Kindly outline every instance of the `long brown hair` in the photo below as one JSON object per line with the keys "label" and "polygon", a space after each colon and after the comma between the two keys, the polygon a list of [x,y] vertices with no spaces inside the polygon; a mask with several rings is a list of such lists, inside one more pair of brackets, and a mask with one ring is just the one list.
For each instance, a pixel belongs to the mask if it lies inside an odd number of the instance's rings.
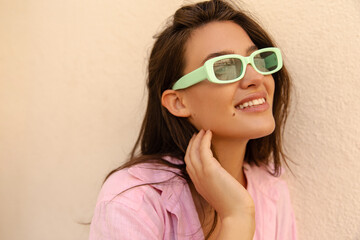
{"label": "long brown hair", "polygon": [[[161,96],[164,91],[171,88],[176,81],[183,75],[185,63],[184,55],[185,45],[193,30],[210,22],[217,21],[232,21],[243,28],[257,47],[262,48],[274,46],[274,42],[261,26],[247,13],[234,4],[229,3],[222,0],[212,0],[184,6],[177,10],[163,31],[155,36],[156,40],[151,52],[148,67],[147,87],[148,91],[148,101],[145,115],[138,138],[132,150],[128,161],[118,168],[109,173],[108,177],[113,173],[121,169],[145,162],[158,162],[181,170],[181,175],[191,184],[191,180],[186,173],[185,163],[177,165],[168,162],[162,157],[171,156],[183,160],[188,143],[193,134],[198,131],[187,119],[174,116],[161,104]],[[273,175],[279,175],[281,166],[281,158],[286,164],[286,159],[282,147],[282,131],[287,118],[290,93],[290,79],[285,66],[280,71],[274,74],[275,88],[273,106],[273,113],[276,125],[274,132],[267,136],[249,141],[246,148],[245,161],[258,165],[262,163],[268,164],[271,158],[274,165]]]}

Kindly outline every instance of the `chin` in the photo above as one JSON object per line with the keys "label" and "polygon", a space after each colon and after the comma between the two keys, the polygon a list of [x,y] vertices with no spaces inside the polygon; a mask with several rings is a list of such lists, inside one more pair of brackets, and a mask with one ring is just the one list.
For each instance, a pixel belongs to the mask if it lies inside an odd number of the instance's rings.
{"label": "chin", "polygon": [[257,127],[253,132],[252,137],[248,138],[251,139],[256,139],[260,138],[265,137],[273,133],[275,129],[275,121],[271,121],[273,122],[268,122],[270,123],[265,125],[261,125],[261,127]]}

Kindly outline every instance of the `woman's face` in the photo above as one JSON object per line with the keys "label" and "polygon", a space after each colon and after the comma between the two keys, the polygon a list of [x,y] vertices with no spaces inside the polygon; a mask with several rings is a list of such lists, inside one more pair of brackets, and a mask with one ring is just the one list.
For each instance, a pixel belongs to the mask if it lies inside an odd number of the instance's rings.
{"label": "woman's face", "polygon": [[[272,112],[272,108],[274,89],[274,78],[270,75],[264,76],[253,69],[251,65],[247,65],[245,75],[240,81],[228,84],[216,84],[205,80],[195,85],[183,90],[183,100],[190,111],[189,121],[198,129],[211,129],[215,138],[253,139],[265,136],[271,134],[275,127],[275,123]],[[184,75],[202,66],[204,62],[210,58],[215,56],[234,53],[244,56],[249,56],[253,51],[257,49],[255,45],[244,30],[238,25],[230,21],[225,21],[221,22],[211,22],[193,31],[185,47],[185,66]],[[253,100],[265,99],[265,103],[260,103]],[[250,103],[259,105],[249,107],[243,107]]]}

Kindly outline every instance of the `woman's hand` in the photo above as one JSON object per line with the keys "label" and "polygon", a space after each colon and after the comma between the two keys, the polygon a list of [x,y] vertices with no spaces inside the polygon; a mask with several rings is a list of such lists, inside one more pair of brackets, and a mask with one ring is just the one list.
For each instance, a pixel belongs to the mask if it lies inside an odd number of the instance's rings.
{"label": "woman's hand", "polygon": [[[187,171],[197,191],[218,213],[222,223],[222,227],[229,227],[227,233],[235,232],[242,228],[238,224],[243,225],[245,231],[249,231],[252,240],[252,235],[254,231],[255,224],[254,219],[254,204],[252,198],[244,187],[222,167],[218,161],[213,156],[211,149],[210,150],[212,134],[210,130],[205,131],[201,130],[198,134],[193,136],[189,143],[185,156],[185,160],[187,167]],[[225,234],[221,236],[236,236],[233,234]],[[243,236],[247,235],[242,232]],[[245,239],[251,239],[249,238],[242,238]],[[222,239],[228,239],[227,237]],[[232,228],[234,227],[238,230]],[[223,229],[219,232],[221,233]]]}

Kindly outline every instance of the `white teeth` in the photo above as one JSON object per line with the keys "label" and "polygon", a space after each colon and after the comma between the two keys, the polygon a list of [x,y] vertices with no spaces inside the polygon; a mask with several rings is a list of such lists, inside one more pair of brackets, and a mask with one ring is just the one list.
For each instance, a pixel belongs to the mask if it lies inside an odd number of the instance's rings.
{"label": "white teeth", "polygon": [[244,109],[244,108],[258,105],[262,104],[266,102],[265,98],[258,98],[260,99],[255,99],[251,101],[246,102],[235,107],[237,108]]}

